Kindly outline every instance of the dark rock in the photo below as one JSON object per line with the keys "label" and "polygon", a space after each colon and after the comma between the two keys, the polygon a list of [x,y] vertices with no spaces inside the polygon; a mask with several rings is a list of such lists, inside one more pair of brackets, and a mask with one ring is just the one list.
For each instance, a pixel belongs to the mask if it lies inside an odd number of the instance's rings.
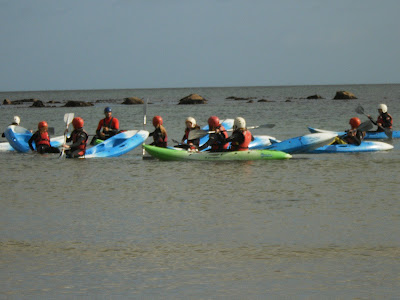
{"label": "dark rock", "polygon": [[64,106],[65,107],[83,107],[92,106],[94,105],[90,102],[78,101],[69,100]]}
{"label": "dark rock", "polygon": [[45,107],[44,103],[40,100],[35,100],[31,106],[29,107]]}
{"label": "dark rock", "polygon": [[276,102],[271,100],[266,99],[261,99],[256,102]]}
{"label": "dark rock", "polygon": [[142,99],[135,97],[127,97],[129,98],[125,98],[123,103],[122,104],[130,105],[135,104],[144,104],[144,101]]}
{"label": "dark rock", "polygon": [[231,97],[228,97],[225,99],[238,101],[247,100],[251,100],[255,98],[253,97],[241,97],[229,96]]}
{"label": "dark rock", "polygon": [[245,103],[254,103],[254,100],[250,100]]}
{"label": "dark rock", "polygon": [[305,99],[325,99],[321,96],[316,94],[314,95],[309,96]]}
{"label": "dark rock", "polygon": [[353,99],[357,99],[357,98],[353,93],[345,91],[337,91],[335,97],[332,99],[337,100],[344,100]]}
{"label": "dark rock", "polygon": [[197,94],[190,94],[190,95],[183,98],[182,98],[178,104],[206,104],[207,102],[208,101],[199,95]]}

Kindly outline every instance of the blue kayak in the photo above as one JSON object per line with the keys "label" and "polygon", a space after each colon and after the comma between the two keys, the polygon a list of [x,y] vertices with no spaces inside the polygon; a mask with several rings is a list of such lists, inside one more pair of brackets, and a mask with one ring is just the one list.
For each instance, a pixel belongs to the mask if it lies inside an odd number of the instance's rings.
{"label": "blue kayak", "polygon": [[330,132],[324,133],[317,133],[309,134],[292,138],[276,143],[274,143],[263,149],[275,150],[282,151],[290,154],[307,153],[311,151],[331,143],[336,138],[337,134]]}
{"label": "blue kayak", "polygon": [[393,149],[393,146],[387,143],[376,141],[362,141],[360,145],[359,146],[351,144],[345,144],[327,145],[319,148],[312,151],[309,152],[311,153],[350,153],[365,152],[369,152],[384,151]]}
{"label": "blue kayak", "polygon": [[281,142],[274,137],[265,135],[256,135],[258,136],[254,136],[254,141],[252,141],[249,145],[249,150],[258,150],[267,149],[267,147],[274,143]]}
{"label": "blue kayak", "polygon": [[122,132],[108,139],[101,143],[86,150],[85,155],[81,158],[89,158],[112,157],[117,157],[122,155],[130,151],[143,144],[147,138],[149,134],[149,132],[145,130],[127,130],[129,131]]}
{"label": "blue kayak", "polygon": [[[384,133],[386,132],[368,131],[367,131],[364,139],[386,139],[389,137]],[[346,132],[344,131],[329,131],[315,128],[311,127],[308,127],[309,131],[313,133],[320,132],[334,132],[338,135],[341,136],[346,134]],[[392,131],[392,138],[400,138],[400,131]]]}
{"label": "blue kayak", "polygon": [[[26,153],[30,151],[28,140],[32,137],[32,133],[28,130],[20,126],[15,125],[11,125],[7,127],[6,132],[4,132],[7,139],[9,143],[15,150],[19,152]],[[64,136],[59,136],[57,137],[51,138],[51,145],[54,147],[61,147],[64,142]],[[36,149],[34,142],[32,146]]]}

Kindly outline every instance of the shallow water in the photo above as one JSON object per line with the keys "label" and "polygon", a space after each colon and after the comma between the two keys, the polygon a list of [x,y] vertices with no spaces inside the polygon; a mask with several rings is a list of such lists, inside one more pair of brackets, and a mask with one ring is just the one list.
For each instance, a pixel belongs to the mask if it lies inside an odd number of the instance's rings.
{"label": "shallow water", "polygon": [[[2,182],[0,221],[0,296],[6,298],[69,298],[82,296],[105,298],[207,299],[212,298],[240,299],[273,298],[318,299],[324,298],[395,299],[400,293],[400,229],[399,179],[400,161],[400,142],[393,140],[395,148],[389,152],[328,155],[294,155],[293,159],[284,161],[223,162],[161,162],[157,160],[142,160],[139,148],[119,158],[83,160],[60,160],[51,155],[43,157],[35,154],[0,153],[0,166]],[[368,112],[374,113],[382,95],[387,95],[385,101],[396,122],[400,115],[398,85],[383,86],[347,86],[343,88],[363,97],[355,101],[311,100],[297,99],[317,93],[333,97],[337,87],[299,87],[199,89],[211,99],[207,105],[191,106],[176,106],[177,100],[194,91],[177,89],[165,90],[168,100],[160,101],[164,90],[145,90],[150,99],[147,115],[162,114],[170,138],[181,139],[185,117],[192,114],[203,126],[209,116],[215,114],[223,118],[244,116],[249,125],[275,123],[276,127],[264,131],[254,129],[253,134],[267,134],[283,139],[308,133],[306,126],[338,130],[347,128],[348,119],[355,115],[354,109],[360,102]],[[21,116],[23,126],[33,129],[38,120],[47,119],[60,135],[63,131],[63,116],[71,108],[21,108],[1,106],[2,112],[1,127],[5,128],[15,113]],[[123,128],[141,129],[143,125],[143,106],[112,105],[114,114],[119,119]],[[75,114],[84,117],[87,131],[94,131],[105,104],[99,104],[94,107],[74,109]],[[247,103],[224,100],[231,95],[265,97],[270,95],[272,103]],[[79,91],[86,99],[115,99],[114,94],[125,91],[97,91]],[[60,98],[73,99],[74,92],[63,91]],[[142,96],[143,91],[130,90],[131,96]],[[296,98],[285,103],[287,97]]]}

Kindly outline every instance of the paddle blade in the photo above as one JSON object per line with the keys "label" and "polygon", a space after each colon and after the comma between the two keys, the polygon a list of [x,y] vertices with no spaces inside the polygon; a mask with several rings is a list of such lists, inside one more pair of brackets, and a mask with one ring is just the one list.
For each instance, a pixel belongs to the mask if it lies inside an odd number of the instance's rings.
{"label": "paddle blade", "polygon": [[74,113],[68,113],[64,115],[64,123],[65,121],[67,128],[68,126],[72,121],[74,118]]}
{"label": "paddle blade", "polygon": [[209,133],[208,132],[208,131],[203,130],[199,129],[195,129],[197,130],[192,130],[190,131],[188,136],[188,140],[192,140],[196,139],[201,138]]}
{"label": "paddle blade", "polygon": [[355,110],[358,114],[365,114],[364,109],[361,105],[358,105]]}
{"label": "paddle blade", "polygon": [[359,131],[368,131],[372,129],[373,127],[373,125],[371,121],[369,119],[368,121],[364,121],[366,122],[361,123],[357,129]]}
{"label": "paddle blade", "polygon": [[264,124],[262,125],[256,126],[253,128],[271,128],[275,127],[275,124]]}

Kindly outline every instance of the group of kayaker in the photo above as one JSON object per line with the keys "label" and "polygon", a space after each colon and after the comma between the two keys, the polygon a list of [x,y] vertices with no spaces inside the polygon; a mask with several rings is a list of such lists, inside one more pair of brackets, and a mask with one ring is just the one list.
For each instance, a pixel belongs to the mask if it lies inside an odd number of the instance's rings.
{"label": "group of kayaker", "polygon": [[[228,136],[227,130],[224,127],[217,116],[211,116],[208,120],[209,130],[210,132],[208,141],[200,146],[200,137],[196,136],[191,138],[191,132],[200,129],[194,117],[187,117],[185,121],[186,126],[184,135],[181,140],[180,144],[175,146],[182,148],[201,151],[209,147],[211,152],[232,151],[243,151],[248,150],[249,144],[255,139],[247,128],[245,119],[241,117],[237,117],[234,121],[232,136]],[[77,158],[84,155],[86,150],[89,134],[83,129],[84,121],[81,117],[76,117],[71,121],[74,129],[66,142],[71,143],[70,145],[64,144],[63,147],[66,151],[67,157]],[[112,116],[112,109],[107,106],[104,110],[105,118],[101,119],[96,130],[96,134],[92,139],[91,144],[95,144],[97,139],[105,140],[121,132],[119,128],[119,123],[118,119]],[[33,141],[36,145],[36,151],[40,153],[60,153],[59,149],[51,146],[48,130],[48,125],[46,121],[42,121],[38,123],[38,129],[31,137],[28,142],[30,149],[34,152]],[[339,144],[343,143],[360,145],[365,136],[365,131],[359,129],[362,121],[357,117],[352,117],[349,122],[351,129],[347,130],[345,136],[337,137],[333,144]],[[160,147],[167,147],[168,140],[167,131],[163,125],[163,118],[158,115],[153,117],[152,122],[155,130],[148,135],[153,137],[152,145]],[[393,118],[388,112],[386,104],[379,104],[378,109],[379,114],[375,122],[369,114],[368,117],[378,127],[377,131],[392,130]],[[14,116],[12,125],[20,125],[20,119],[18,116]],[[69,131],[67,128],[65,134]]]}
{"label": "group of kayaker", "polygon": [[[357,117],[352,117],[349,122],[351,129],[346,131],[346,135],[341,137],[337,137],[333,143],[334,144],[351,144],[360,145],[366,134],[366,131],[360,130],[358,129],[361,124],[361,120]],[[393,120],[392,116],[388,113],[387,104],[379,104],[378,109],[379,114],[375,122],[372,117],[368,114],[367,116],[371,122],[377,126],[377,132],[382,132],[386,130],[391,130],[393,125]]]}
{"label": "group of kayaker", "polygon": [[[200,137],[190,138],[191,131],[200,130],[200,128],[193,117],[188,117],[185,121],[186,126],[184,135],[179,145],[175,147],[201,151],[209,147],[211,152],[232,151],[243,151],[248,150],[249,143],[254,140],[254,138],[251,133],[246,127],[246,122],[244,118],[238,117],[234,120],[233,131],[232,135],[229,138],[227,131],[221,123],[219,118],[216,116],[210,116],[208,122],[210,132],[208,141],[200,146]],[[153,124],[155,128],[154,132],[150,133],[153,138],[151,145],[162,147],[167,147],[167,132],[163,126],[163,121],[160,115],[153,118]]]}

